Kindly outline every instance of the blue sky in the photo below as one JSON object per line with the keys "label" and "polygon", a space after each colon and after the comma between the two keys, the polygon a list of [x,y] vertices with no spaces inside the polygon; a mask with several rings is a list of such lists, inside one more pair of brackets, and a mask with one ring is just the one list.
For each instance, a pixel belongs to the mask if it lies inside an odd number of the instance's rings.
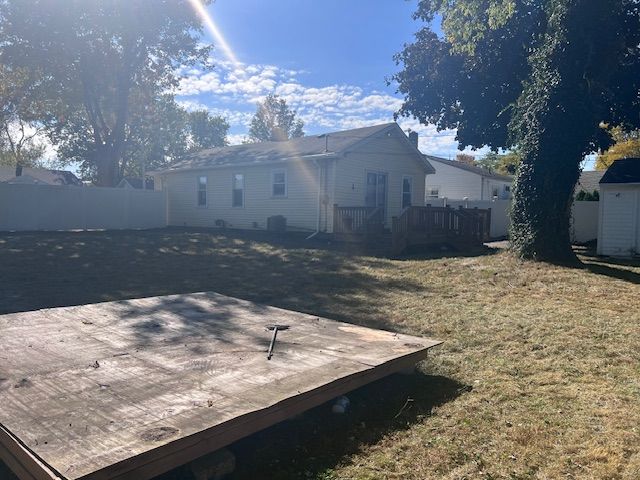
{"label": "blue sky", "polygon": [[[207,10],[240,64],[234,64],[221,48],[216,48],[214,55],[216,66],[213,71],[205,72],[194,70],[186,71],[179,92],[179,100],[189,108],[206,108],[227,118],[231,124],[231,142],[238,143],[244,137],[257,103],[270,93],[280,94],[305,122],[305,133],[313,134],[393,121],[393,113],[401,106],[401,97],[395,93],[395,87],[386,85],[385,78],[398,71],[392,56],[403,49],[403,43],[410,42],[421,24],[411,18],[417,4],[416,0],[283,0],[274,1],[254,0],[216,0]],[[404,129],[412,128],[420,133],[420,146],[424,152],[448,157],[456,154],[455,132],[436,132],[434,127],[420,125],[412,119],[402,119],[398,121]],[[203,40],[220,45],[208,32]]]}
{"label": "blue sky", "polygon": [[[232,144],[240,143],[245,137],[257,103],[270,93],[282,95],[305,123],[305,133],[314,134],[390,122],[403,101],[393,85],[387,86],[385,79],[400,69],[393,60],[394,54],[401,51],[405,43],[411,42],[421,23],[413,20],[412,15],[417,6],[417,0],[217,0],[206,9],[235,57],[235,64],[210,32],[206,31],[203,41],[214,44],[214,70],[205,72],[194,69],[182,72],[184,76],[178,92],[178,99],[187,109],[205,108],[226,118],[231,125],[230,140]],[[453,159],[458,152],[455,131],[436,132],[435,127],[422,125],[410,118],[402,118],[397,121],[406,132],[409,128],[420,133],[420,149],[426,153]],[[586,169],[592,169],[594,161],[591,155],[584,164]],[[487,150],[467,151],[480,158]]]}

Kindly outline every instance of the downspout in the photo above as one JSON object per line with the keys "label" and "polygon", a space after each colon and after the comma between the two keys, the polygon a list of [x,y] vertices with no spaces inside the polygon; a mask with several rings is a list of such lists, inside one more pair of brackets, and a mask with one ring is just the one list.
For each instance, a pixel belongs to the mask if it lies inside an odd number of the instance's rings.
{"label": "downspout", "polygon": [[319,162],[315,159],[312,160],[317,169],[317,221],[316,230],[310,235],[305,239],[308,240],[314,237],[320,233],[321,223],[321,206],[322,176],[322,167]]}

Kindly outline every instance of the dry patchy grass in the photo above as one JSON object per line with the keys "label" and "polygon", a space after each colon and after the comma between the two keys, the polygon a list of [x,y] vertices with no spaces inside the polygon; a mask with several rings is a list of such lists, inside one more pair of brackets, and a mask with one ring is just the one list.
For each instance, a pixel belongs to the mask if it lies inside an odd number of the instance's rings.
{"label": "dry patchy grass", "polygon": [[[145,232],[9,235],[0,236],[0,312],[4,312],[142,296],[208,290],[347,321],[445,340],[414,377],[395,377],[354,392],[352,414],[340,418],[327,413],[327,408],[318,408],[303,417],[268,430],[234,446],[240,461],[235,478],[399,479],[526,478],[640,478],[640,264],[612,263],[588,256],[581,257],[588,268],[572,268],[519,261],[504,252],[473,257],[381,259],[238,234],[226,236],[208,232],[155,231]],[[183,472],[172,472],[172,478],[189,476]]]}

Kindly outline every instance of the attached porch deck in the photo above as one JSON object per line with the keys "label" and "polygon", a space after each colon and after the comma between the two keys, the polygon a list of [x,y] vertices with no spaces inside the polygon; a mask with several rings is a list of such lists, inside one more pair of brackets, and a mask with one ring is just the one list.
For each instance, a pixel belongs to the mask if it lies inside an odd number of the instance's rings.
{"label": "attached porch deck", "polygon": [[424,206],[410,206],[404,209],[398,217],[392,217],[392,224],[390,229],[385,226],[384,209],[374,207],[347,207],[334,205],[333,218],[333,236],[339,240],[352,242],[379,243],[389,250],[390,255],[399,255],[411,246],[427,246],[441,244],[448,244],[460,248],[478,246],[489,240],[491,220],[491,209],[478,209]]}

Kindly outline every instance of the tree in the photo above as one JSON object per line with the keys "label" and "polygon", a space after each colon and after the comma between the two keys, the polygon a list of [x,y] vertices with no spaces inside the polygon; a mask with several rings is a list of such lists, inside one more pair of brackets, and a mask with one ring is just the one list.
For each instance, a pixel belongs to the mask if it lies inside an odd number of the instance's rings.
{"label": "tree", "polygon": [[520,162],[520,154],[516,151],[512,151],[505,154],[499,154],[496,152],[490,152],[480,159],[476,161],[476,165],[496,173],[504,175],[513,175],[516,173],[517,167]]}
{"label": "tree", "polygon": [[34,78],[32,73],[23,69],[10,69],[0,64],[0,165],[16,166],[38,166],[45,150],[41,137],[43,129],[43,122],[38,120],[46,110],[46,104],[42,95],[45,83]]}
{"label": "tree", "polygon": [[285,100],[276,95],[271,94],[267,96],[265,100],[259,104],[256,112],[250,124],[249,137],[249,142],[274,141],[281,141],[304,136],[303,128],[305,124],[300,120],[296,118],[296,113],[289,108]]}
{"label": "tree", "polygon": [[229,124],[224,118],[217,116],[213,116],[206,110],[196,110],[188,113],[188,119],[191,142],[189,149],[193,151],[228,145],[227,137],[229,128]]}
{"label": "tree", "polygon": [[595,166],[597,170],[606,170],[616,160],[623,158],[629,158],[640,157],[640,130],[626,131],[620,127],[613,127],[610,131],[612,137],[615,143],[605,151],[601,153],[597,156]]}
{"label": "tree", "polygon": [[[598,126],[603,122],[637,128],[640,121],[640,102],[638,96],[640,84],[640,19],[637,0],[421,0],[415,16],[428,24],[417,33],[415,42],[407,46],[395,59],[404,68],[393,77],[405,99],[398,115],[411,115],[423,123],[436,124],[439,130],[454,128],[461,147],[517,148],[522,157],[515,178],[510,236],[513,248],[521,257],[542,260],[567,260],[573,258],[569,233],[570,205],[584,155],[609,146],[612,139]],[[441,16],[444,35],[440,37],[432,29],[437,14]]]}
{"label": "tree", "polygon": [[588,192],[584,190],[580,190],[575,196],[575,200],[580,201],[599,201],[599,193],[596,189],[592,192]]}
{"label": "tree", "polygon": [[470,154],[460,153],[459,152],[456,156],[456,161],[472,166],[475,165],[475,156]]}
{"label": "tree", "polygon": [[[86,139],[82,153],[95,170],[98,185],[110,186],[116,183],[126,147],[132,119],[131,102],[132,97],[153,98],[177,84],[177,67],[197,65],[208,67],[209,48],[200,44],[201,22],[186,0],[3,0],[0,5],[0,62],[14,69],[21,68],[42,73],[40,77],[50,79],[48,96],[59,100],[56,110],[49,112],[48,127],[54,132],[67,130]],[[60,140],[61,136],[54,133],[53,139]]]}
{"label": "tree", "polygon": [[[133,95],[129,107],[131,118],[128,125],[127,138],[118,167],[117,179],[127,176],[140,177],[146,171],[164,168],[176,159],[190,152],[227,144],[228,122],[221,117],[213,116],[207,111],[188,112],[176,102],[172,94],[162,94],[151,98],[145,96]],[[96,165],[88,159],[87,150],[91,148],[90,127],[81,119],[70,117],[51,133],[58,147],[58,153],[62,163],[79,163],[79,170],[85,180],[97,180]]]}

